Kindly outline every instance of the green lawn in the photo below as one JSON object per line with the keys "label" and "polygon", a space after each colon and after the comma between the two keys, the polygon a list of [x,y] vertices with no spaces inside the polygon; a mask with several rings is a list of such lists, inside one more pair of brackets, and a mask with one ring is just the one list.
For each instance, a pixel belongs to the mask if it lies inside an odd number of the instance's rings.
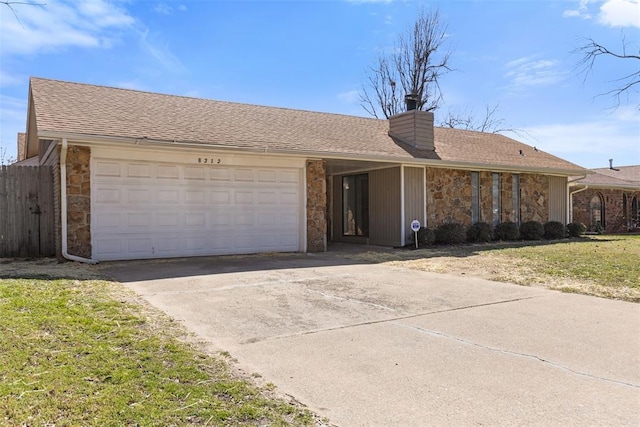
{"label": "green lawn", "polygon": [[640,235],[603,235],[551,241],[519,242],[495,242],[484,244],[469,244],[446,246],[432,246],[414,251],[400,250],[377,252],[372,251],[347,256],[359,261],[389,264],[419,270],[479,277],[528,286],[541,286],[558,290],[636,302],[640,302]]}
{"label": "green lawn", "polygon": [[583,280],[605,287],[627,287],[640,289],[640,234],[629,236],[592,236],[578,240],[564,241],[554,244],[535,246],[528,246],[497,250],[497,254],[526,259],[535,266],[536,270],[547,275],[560,278],[567,277]]}
{"label": "green lawn", "polygon": [[313,425],[315,420],[308,411],[275,398],[268,388],[260,388],[231,374],[223,357],[208,356],[178,337],[185,332],[159,313],[149,316],[153,309],[132,302],[132,297],[119,284],[100,280],[0,278],[0,425],[19,426],[82,426],[259,425]]}

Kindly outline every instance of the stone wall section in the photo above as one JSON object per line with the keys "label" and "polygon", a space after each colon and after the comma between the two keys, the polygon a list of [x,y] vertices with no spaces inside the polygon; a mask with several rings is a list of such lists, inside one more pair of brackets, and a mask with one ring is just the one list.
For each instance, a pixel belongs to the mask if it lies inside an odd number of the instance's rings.
{"label": "stone wall section", "polygon": [[92,253],[91,240],[90,217],[91,207],[90,198],[91,194],[90,185],[90,147],[69,146],[66,161],[67,174],[66,178],[67,186],[67,229],[68,253],[74,255],[86,258],[91,258]]}
{"label": "stone wall section", "polygon": [[509,173],[501,173],[500,177],[501,195],[501,222],[515,222],[515,216],[513,202],[513,174]]}
{"label": "stone wall section", "polygon": [[437,168],[428,167],[426,171],[427,193],[427,223],[429,228],[436,228],[442,224],[451,223],[459,223],[467,226],[471,226],[471,171]]}
{"label": "stone wall section", "polygon": [[547,175],[522,174],[520,178],[521,202],[521,222],[534,221],[544,223],[548,221],[549,215],[549,180]]}
{"label": "stone wall section", "polygon": [[306,167],[307,217],[307,252],[322,252],[327,250],[327,199],[326,170],[324,161],[320,160],[309,160]]}

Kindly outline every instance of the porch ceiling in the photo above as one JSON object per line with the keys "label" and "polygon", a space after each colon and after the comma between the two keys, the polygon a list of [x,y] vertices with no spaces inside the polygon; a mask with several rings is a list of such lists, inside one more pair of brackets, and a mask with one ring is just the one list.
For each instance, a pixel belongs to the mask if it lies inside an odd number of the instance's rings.
{"label": "porch ceiling", "polygon": [[327,175],[334,175],[354,173],[361,171],[399,166],[400,165],[397,163],[373,162],[339,159],[330,159],[326,161],[326,167]]}

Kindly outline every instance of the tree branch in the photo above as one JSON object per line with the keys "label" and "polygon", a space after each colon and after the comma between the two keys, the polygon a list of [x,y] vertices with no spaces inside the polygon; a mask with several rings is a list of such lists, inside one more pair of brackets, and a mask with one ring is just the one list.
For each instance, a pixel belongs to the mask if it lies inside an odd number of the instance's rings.
{"label": "tree branch", "polygon": [[[580,47],[574,49],[574,52],[582,55],[581,59],[577,62],[576,67],[581,74],[584,74],[584,83],[593,71],[596,61],[600,58],[611,58],[619,60],[640,60],[640,50],[637,54],[628,53],[626,40],[623,33],[622,40],[622,48],[621,52],[613,51],[590,38],[586,39],[587,43]],[[617,103],[616,108],[620,105],[620,97],[624,94],[629,94],[635,86],[640,84],[640,69],[620,78],[613,80],[619,83],[619,86],[597,96],[606,95],[611,95],[615,98]],[[637,107],[640,109],[640,102]]]}

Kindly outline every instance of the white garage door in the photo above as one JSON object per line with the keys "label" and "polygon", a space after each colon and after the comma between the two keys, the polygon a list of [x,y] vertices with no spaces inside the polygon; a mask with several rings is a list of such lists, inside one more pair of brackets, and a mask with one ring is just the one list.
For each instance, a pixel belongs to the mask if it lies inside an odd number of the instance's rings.
{"label": "white garage door", "polygon": [[215,165],[190,165],[96,159],[92,167],[92,237],[94,258],[98,260],[115,260],[205,255],[250,253],[276,251],[300,251],[301,169],[292,168],[230,167]]}

